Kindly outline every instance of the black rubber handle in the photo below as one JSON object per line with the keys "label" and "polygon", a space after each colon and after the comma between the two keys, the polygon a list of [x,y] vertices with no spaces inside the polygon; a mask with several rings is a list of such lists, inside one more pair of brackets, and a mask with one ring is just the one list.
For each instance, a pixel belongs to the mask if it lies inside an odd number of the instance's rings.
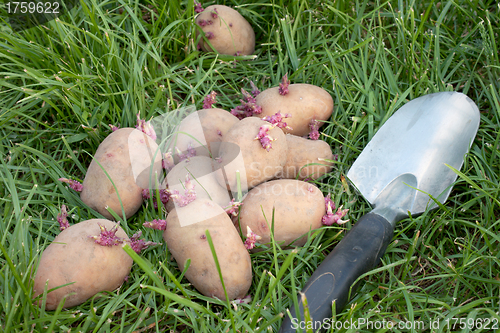
{"label": "black rubber handle", "polygon": [[[374,268],[379,262],[393,236],[393,226],[382,216],[372,213],[368,213],[359,220],[320,265],[310,278],[302,291],[306,297],[311,318],[315,327],[319,327],[319,323],[332,316],[332,303],[335,299],[337,313],[341,312],[348,301],[350,287],[359,276]],[[297,319],[295,307],[291,308],[290,312],[293,318],[286,315],[279,332],[283,333],[290,332],[296,332],[299,327],[308,327],[304,320],[304,310],[300,295],[298,295],[299,303],[300,319]]]}

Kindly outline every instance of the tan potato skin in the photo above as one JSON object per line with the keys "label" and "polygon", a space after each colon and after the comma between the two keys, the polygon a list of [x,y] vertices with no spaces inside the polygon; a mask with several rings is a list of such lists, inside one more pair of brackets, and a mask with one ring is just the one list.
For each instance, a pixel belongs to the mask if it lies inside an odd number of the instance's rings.
{"label": "tan potato skin", "polygon": [[[90,207],[109,219],[113,219],[112,215],[105,209],[108,205],[118,216],[123,217],[121,206],[115,188],[102,169],[99,164],[104,168],[114,182],[123,204],[126,216],[130,217],[137,212],[142,204],[142,188],[149,188],[149,169],[154,156],[155,165],[154,171],[161,174],[161,152],[157,152],[158,146],[155,141],[137,129],[131,128],[122,128],[112,133],[100,144],[88,169],[83,184],[83,189],[80,195],[82,201]],[[137,170],[138,177],[136,182],[133,170]]]}
{"label": "tan potato skin", "polygon": [[168,249],[175,259],[181,271],[183,272],[187,258],[192,260],[186,273],[186,277],[198,291],[206,296],[219,298],[225,300],[224,292],[210,247],[205,235],[205,230],[209,230],[221,269],[222,275],[229,300],[246,297],[252,282],[252,270],[250,256],[230,218],[220,206],[207,199],[198,199],[184,207],[174,209],[167,217],[167,229],[163,232],[163,237],[167,244]]}
{"label": "tan potato skin", "polygon": [[[180,194],[184,193],[184,185],[187,173],[190,175],[191,182],[195,185],[195,189],[197,198],[204,198],[209,199],[221,206],[225,207],[229,205],[231,199],[229,193],[226,188],[221,186],[217,181],[212,165],[212,158],[205,156],[195,156],[187,160],[183,160],[169,171],[166,178],[169,190],[177,190]],[[175,208],[173,200],[169,200],[166,206],[168,212]]]}
{"label": "tan potato skin", "polygon": [[332,170],[333,163],[325,160],[333,160],[334,158],[330,145],[324,141],[320,140],[311,140],[293,135],[287,133],[286,137],[288,146],[287,160],[283,169],[283,173],[279,178],[292,179],[296,179],[303,180],[307,178],[316,179],[326,174]]}
{"label": "tan potato skin", "polygon": [[[196,156],[201,155],[211,157],[217,156],[220,143],[229,129],[240,120],[228,111],[218,108],[199,110],[189,115],[182,120],[177,131],[179,132],[176,137],[171,146],[175,146],[183,153],[187,152],[189,146],[196,148]],[[171,152],[176,152],[173,148]]]}
{"label": "tan potato skin", "polygon": [[[113,246],[101,246],[88,236],[98,236],[100,232],[99,223],[109,231],[116,223],[108,220],[100,219],[91,219],[74,225],[62,231],[47,248],[43,251],[36,275],[34,279],[34,298],[43,293],[47,279],[48,281],[48,290],[65,284],[75,282],[72,284],[47,293],[46,310],[55,310],[62,299],[68,294],[63,308],[69,308],[81,304],[98,293],[104,291],[112,291],[121,286],[131,269],[133,261],[127,253],[123,250],[121,245]],[[120,226],[116,234],[119,237],[129,239]],[[42,305],[41,299],[38,306]]]}
{"label": "tan potato skin", "polygon": [[[255,34],[253,28],[243,16],[237,11],[229,7],[222,5],[213,5],[208,7],[196,17],[196,25],[200,26],[203,31],[215,50],[220,54],[233,55],[252,55],[255,49]],[[212,51],[209,44],[201,40],[200,45],[202,50],[208,52]],[[216,18],[212,17],[215,9],[217,13]]]}
{"label": "tan potato skin", "polygon": [[322,226],[322,218],[326,213],[324,197],[321,191],[315,186],[306,182],[295,180],[283,179],[266,182],[252,189],[243,200],[240,213],[240,228],[246,232],[248,226],[253,232],[262,237],[259,243],[266,244],[271,241],[271,232],[273,209],[274,207],[274,240],[284,246],[290,245],[293,241],[293,246],[303,246],[307,240],[307,233]]}
{"label": "tan potato skin", "polygon": [[[268,151],[263,147],[258,139],[255,139],[262,125],[269,125],[271,124],[256,117],[249,117],[239,121],[226,135],[221,144],[219,152],[219,156],[214,163],[215,167],[217,180],[221,186],[225,186],[233,192],[236,192],[237,184],[236,171],[240,171],[240,177],[242,185],[242,190],[244,191],[266,181],[274,178],[282,172],[282,167],[286,164],[287,143],[285,135],[281,129],[276,127],[267,132],[276,141],[272,141],[272,148]],[[240,159],[234,159],[239,150],[241,152]],[[227,183],[225,180],[221,168],[224,168],[227,179]]]}
{"label": "tan potato skin", "polygon": [[269,88],[261,92],[256,98],[256,104],[262,107],[262,113],[258,115],[260,118],[274,115],[279,111],[283,114],[289,113],[291,117],[284,120],[293,130],[283,130],[287,133],[299,136],[306,136],[310,131],[309,124],[312,119],[321,120],[328,120],[333,112],[333,99],[329,93],[323,89],[317,86],[309,84],[290,84],[288,87],[289,92],[285,95],[280,95],[278,87]]}

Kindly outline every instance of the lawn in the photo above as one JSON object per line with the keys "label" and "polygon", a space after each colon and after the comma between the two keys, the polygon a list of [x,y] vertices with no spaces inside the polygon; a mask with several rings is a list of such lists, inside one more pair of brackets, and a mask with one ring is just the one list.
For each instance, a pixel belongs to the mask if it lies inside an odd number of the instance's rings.
{"label": "lawn", "polygon": [[[446,205],[400,221],[380,266],[360,278],[360,286],[343,312],[333,314],[333,332],[490,332],[500,330],[500,97],[500,6],[494,0],[452,1],[279,1],[217,1],[237,9],[254,27],[257,47],[253,56],[229,56],[198,52],[193,1],[143,0],[80,0],[68,14],[40,26],[14,33],[1,16],[0,27],[0,331],[9,332],[275,332],[310,275],[360,217],[372,208],[343,178],[354,161],[379,128],[395,111],[414,98],[438,91],[459,91],[471,97],[481,112],[480,127]],[[32,303],[32,275],[41,254],[60,231],[56,220],[62,205],[67,205],[71,225],[100,215],[83,204],[78,194],[57,179],[64,177],[82,181],[99,143],[111,132],[109,124],[133,128],[138,112],[145,120],[194,105],[201,110],[204,97],[214,90],[218,95],[218,107],[229,110],[240,104],[241,88],[249,90],[251,80],[262,90],[277,85],[285,73],[293,83],[308,83],[322,87],[332,95],[335,107],[331,119],[321,128],[321,139],[329,143],[338,159],[332,172],[316,182],[325,195],[330,193],[334,202],[349,209],[347,224],[324,227],[312,233],[306,245],[292,250],[277,247],[252,255],[253,275],[249,304],[233,304],[203,296],[183,277],[158,231],[142,228],[143,222],[165,217],[164,211],[144,208],[121,224],[129,236],[141,229],[146,240],[162,243],[134,257],[134,264],[128,280],[116,291],[103,293],[74,308],[45,311]]]}

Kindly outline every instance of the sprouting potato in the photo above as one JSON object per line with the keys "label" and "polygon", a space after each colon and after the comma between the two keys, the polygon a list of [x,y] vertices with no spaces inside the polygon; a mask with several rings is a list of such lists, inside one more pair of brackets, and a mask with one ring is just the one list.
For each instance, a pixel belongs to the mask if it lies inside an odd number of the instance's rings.
{"label": "sprouting potato", "polygon": [[[142,204],[142,188],[150,188],[150,179],[152,186],[157,186],[158,177],[161,173],[161,163],[162,155],[153,139],[139,130],[132,128],[121,128],[112,133],[100,144],[88,169],[83,184],[83,188],[80,195],[83,202],[107,218],[113,219],[112,215],[107,211],[107,207],[111,208],[118,216],[123,217],[119,196],[123,205],[126,216],[129,217],[136,213]],[[153,173],[150,172],[150,168],[153,163]],[[111,181],[106,174],[111,178]]]}
{"label": "sprouting potato", "polygon": [[249,254],[230,218],[222,208],[211,200],[201,198],[194,201],[183,207],[178,207],[171,211],[167,217],[167,227],[163,234],[164,239],[170,252],[175,259],[181,271],[185,269],[186,261],[190,258],[190,265],[186,272],[186,277],[196,289],[206,296],[226,299],[212,253],[205,233],[207,229],[212,239],[229,300],[245,297],[251,285],[252,279],[252,268]]}
{"label": "sprouting potato", "polygon": [[213,50],[208,43],[202,40],[199,45],[203,51],[215,51],[221,54],[232,55],[249,55],[253,54],[255,47],[255,34],[253,28],[245,18],[236,10],[223,5],[213,5],[208,7],[196,17],[196,23],[201,29],[212,46]]}
{"label": "sprouting potato", "polygon": [[[34,297],[43,294],[46,283],[48,283],[47,290],[71,283],[71,284],[47,293],[46,310],[55,310],[64,297],[67,297],[63,307],[68,308],[81,304],[98,293],[104,291],[112,291],[121,286],[131,269],[133,261],[123,249],[121,243],[109,246],[104,246],[96,243],[92,237],[100,235],[102,226],[110,233],[115,227],[115,236],[124,240],[130,240],[125,232],[114,222],[103,219],[93,219],[81,222],[63,230],[43,252],[38,267],[34,281]],[[40,306],[43,301],[39,301]]]}
{"label": "sprouting potato", "polygon": [[233,192],[237,192],[237,173],[239,170],[242,189],[244,191],[257,185],[265,181],[275,178],[281,171],[286,162],[287,143],[285,135],[280,127],[275,127],[268,122],[254,117],[249,117],[241,120],[229,130],[222,142],[219,151],[219,155],[215,160],[216,177],[220,184],[226,187]]}
{"label": "sprouting potato", "polygon": [[291,115],[286,121],[291,130],[284,130],[285,132],[299,136],[304,136],[311,132],[311,123],[316,121],[319,127],[324,124],[322,121],[329,119],[333,111],[333,99],[329,93],[323,89],[314,85],[297,83],[299,84],[285,84],[285,88],[279,87],[274,87],[266,89],[256,96],[256,104],[262,108],[262,113],[257,116],[262,117],[271,116],[279,112],[286,114]]}
{"label": "sprouting potato", "polygon": [[260,244],[269,244],[271,240],[273,209],[274,211],[274,240],[282,246],[303,246],[307,240],[307,232],[322,227],[322,218],[326,212],[324,195],[315,185],[300,180],[282,179],[264,183],[250,190],[243,201],[239,217],[240,229],[246,231],[248,226],[256,235],[261,237]]}
{"label": "sprouting potato", "polygon": [[178,152],[182,154],[190,154],[190,150],[194,148],[194,152],[190,155],[200,155],[212,157],[217,156],[220,143],[229,129],[239,121],[236,117],[229,112],[225,110],[217,108],[203,109],[192,113],[182,120],[173,136],[170,149],[173,153]]}

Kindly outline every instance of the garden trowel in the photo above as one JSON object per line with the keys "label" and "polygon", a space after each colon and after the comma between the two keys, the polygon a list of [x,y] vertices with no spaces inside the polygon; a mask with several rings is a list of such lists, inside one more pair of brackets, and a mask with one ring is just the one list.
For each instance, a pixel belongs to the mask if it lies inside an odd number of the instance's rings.
{"label": "garden trowel", "polygon": [[[447,199],[457,175],[453,168],[459,170],[478,130],[480,116],[478,108],[472,100],[462,93],[454,92],[440,92],[423,96],[410,101],[391,116],[376,133],[349,170],[347,177],[360,194],[372,205],[373,210],[359,219],[312,275],[299,295],[299,308],[292,307],[286,315],[279,332],[294,332],[311,328],[314,332],[321,327],[331,327],[332,308],[334,301],[336,313],[340,313],[347,302],[351,287],[358,277],[372,269],[378,264],[392,238],[395,224],[410,215],[415,216],[435,207]],[[309,315],[304,316],[304,301],[306,301]],[[307,322],[304,318],[311,318]]]}

